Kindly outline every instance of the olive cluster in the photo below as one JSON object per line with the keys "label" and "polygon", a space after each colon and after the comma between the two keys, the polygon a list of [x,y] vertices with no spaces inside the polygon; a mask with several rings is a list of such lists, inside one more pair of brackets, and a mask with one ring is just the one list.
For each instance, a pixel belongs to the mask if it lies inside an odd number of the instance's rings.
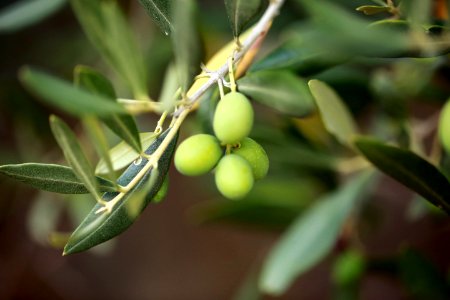
{"label": "olive cluster", "polygon": [[191,136],[180,144],[175,154],[175,165],[178,171],[184,175],[193,176],[201,175],[209,172],[215,168],[215,183],[222,195],[230,199],[241,199],[252,189],[254,181],[266,176],[269,166],[269,162],[266,152],[257,142],[247,136],[252,128],[254,115],[252,107],[246,96],[238,92],[230,92],[221,99],[216,108],[213,123],[214,135],[202,134]]}

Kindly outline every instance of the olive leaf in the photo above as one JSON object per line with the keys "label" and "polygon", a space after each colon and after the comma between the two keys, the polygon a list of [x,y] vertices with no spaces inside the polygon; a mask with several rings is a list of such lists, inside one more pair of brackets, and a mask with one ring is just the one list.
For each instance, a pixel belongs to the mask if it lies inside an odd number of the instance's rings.
{"label": "olive leaf", "polygon": [[[35,188],[47,191],[66,194],[78,194],[89,193],[82,181],[80,181],[70,167],[53,164],[27,163],[23,164],[13,164],[0,166],[0,173],[11,178],[29,185]],[[115,187],[113,183],[101,177],[95,176],[97,183],[100,192],[111,192],[116,191]]]}
{"label": "olive leaf", "polygon": [[[140,191],[145,190],[145,200],[141,207],[140,213],[159,191],[167,174],[177,141],[178,134],[171,140],[167,148],[158,161],[158,175],[154,180],[154,184],[148,185],[149,180],[154,170],[151,168],[136,185],[124,194],[120,202],[116,204],[110,213],[95,213],[103,206],[97,203],[84,220],[73,233],[70,238],[64,249],[64,255],[71,254],[89,249],[114,237],[126,230],[135,220],[138,216],[131,217],[127,208],[127,203],[131,201],[138,201],[142,195]],[[132,163],[123,173],[118,179],[117,183],[122,186],[127,186],[144,167],[148,161],[146,158],[141,158],[139,162]],[[145,152],[149,155],[153,154],[157,149],[171,129],[168,129],[155,140]],[[102,199],[106,201],[110,201],[120,194],[117,192],[109,192],[102,195]]]}
{"label": "olive leaf", "polygon": [[76,136],[64,121],[53,115],[50,118],[50,126],[54,136],[63,152],[66,159],[76,175],[84,184],[87,190],[98,200],[98,185],[93,169],[82,150],[80,145],[77,140]]}
{"label": "olive leaf", "polygon": [[354,139],[354,144],[361,153],[375,166],[383,172],[417,193],[436,206],[450,214],[450,184],[444,174],[439,171],[436,167],[414,153],[410,151],[385,144],[372,138],[364,137],[358,137]]}
{"label": "olive leaf", "polygon": [[173,30],[171,18],[170,13],[170,2],[172,1],[166,0],[139,0],[140,4],[145,8],[147,12],[153,19],[160,28],[164,33],[165,35],[169,35]]}
{"label": "olive leaf", "polygon": [[262,8],[262,0],[225,0],[225,4],[228,17],[233,33],[234,37],[238,37],[240,34],[255,16]]}
{"label": "olive leaf", "polygon": [[139,50],[135,39],[125,17],[116,1],[70,0],[73,10],[85,33],[91,42],[97,49],[103,57],[127,83],[136,99],[143,100],[148,100],[147,89],[147,76],[145,67],[143,54]]}
{"label": "olive leaf", "polygon": [[389,12],[392,8],[388,6],[382,6],[368,5],[364,5],[356,8],[357,11],[362,12],[366,15],[372,15],[384,12]]}
{"label": "olive leaf", "polygon": [[[139,157],[139,153],[129,146],[130,145],[123,141],[118,144],[109,150],[109,155],[112,161],[114,171],[122,169],[128,165]],[[151,145],[158,135],[158,134],[151,132],[139,133],[142,146],[145,150]],[[102,158],[98,163],[95,170],[95,174],[104,174],[108,173],[108,169],[106,161]]]}
{"label": "olive leaf", "polygon": [[447,152],[448,153],[450,153],[450,99],[449,99],[442,109],[441,112],[439,124],[439,137],[442,144],[442,145]]}
{"label": "olive leaf", "polygon": [[0,12],[0,32],[13,32],[36,23],[49,16],[60,9],[66,4],[66,0],[35,0],[33,1],[23,0],[21,1],[9,2],[13,4],[4,7]]}
{"label": "olive leaf", "polygon": [[263,266],[259,283],[260,289],[272,295],[279,295],[286,291],[296,278],[308,270],[323,258],[332,248],[341,230],[343,224],[362,195],[371,185],[376,177],[370,171],[357,176],[335,192],[326,195],[301,215],[294,222],[288,229],[270,252]]}
{"label": "olive leaf", "polygon": [[108,98],[90,93],[86,91],[73,86],[73,84],[54,77],[43,72],[25,66],[20,72],[19,76],[22,82],[29,90],[37,95],[44,101],[59,108],[72,115],[81,116],[88,114],[92,115],[105,116],[116,113],[125,113],[125,109],[118,103],[110,101]]}
{"label": "olive leaf", "polygon": [[321,48],[319,49],[313,44],[305,42],[304,38],[296,34],[291,34],[282,44],[250,67],[250,71],[253,72],[261,70],[288,69],[296,72],[296,74],[303,76],[309,76],[318,73],[345,62],[350,59],[347,55],[335,52],[332,48]]}
{"label": "olive leaf", "polygon": [[308,84],[317,106],[320,112],[322,120],[327,131],[336,137],[343,145],[351,145],[350,140],[352,136],[358,132],[356,123],[344,103],[335,91],[325,83],[318,80],[310,80]]}
{"label": "olive leaf", "polygon": [[300,117],[306,116],[315,110],[312,96],[306,83],[302,78],[295,76],[292,72],[284,70],[262,70],[256,72],[250,73],[237,81],[239,91],[249,96],[254,100],[272,108],[284,114]]}
{"label": "olive leaf", "polygon": [[193,81],[194,76],[198,74],[200,67],[201,56],[200,39],[196,24],[197,18],[197,7],[194,0],[180,0],[172,7],[172,11],[174,18],[174,29],[172,35],[171,34],[175,60],[175,66],[177,71],[179,84],[183,92],[186,93]]}
{"label": "olive leaf", "polygon": [[[90,67],[82,66],[78,66],[75,68],[74,77],[75,85],[81,88],[83,88],[95,94],[103,96],[116,104],[116,95],[113,87],[109,80],[100,73]],[[102,120],[110,129],[125,141],[138,152],[141,152],[142,148],[139,137],[139,133],[135,122],[132,116],[125,114],[111,114],[106,117],[103,117]]]}

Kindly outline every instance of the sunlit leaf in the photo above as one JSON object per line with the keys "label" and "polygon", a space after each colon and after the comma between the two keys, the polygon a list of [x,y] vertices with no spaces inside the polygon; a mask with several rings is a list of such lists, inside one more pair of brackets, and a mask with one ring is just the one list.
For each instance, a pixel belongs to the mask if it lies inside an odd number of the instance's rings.
{"label": "sunlit leaf", "polygon": [[175,58],[175,66],[177,71],[179,84],[183,92],[187,93],[188,89],[192,83],[195,75],[199,74],[201,55],[200,40],[196,24],[197,20],[197,7],[194,0],[179,0],[172,8],[174,18],[173,31],[172,36],[171,34]]}
{"label": "sunlit leaf", "polygon": [[354,140],[354,144],[363,155],[380,170],[390,176],[417,193],[438,207],[450,214],[450,184],[446,177],[433,165],[409,150],[402,149],[384,144],[374,139],[365,137],[359,137]]}
{"label": "sunlit leaf", "polygon": [[[114,171],[122,169],[128,165],[139,157],[139,153],[129,146],[126,142],[123,141],[118,144],[109,150],[109,154],[113,163],[113,167]],[[143,148],[147,149],[156,138],[157,134],[150,132],[146,132],[144,133],[140,133],[140,138]],[[95,173],[100,174],[107,174],[108,170],[106,163],[103,159],[100,159],[95,169]]]}
{"label": "sunlit leaf", "polygon": [[243,30],[261,9],[262,7],[262,0],[225,0],[225,4],[228,17],[234,36],[238,37]]}
{"label": "sunlit leaf", "polygon": [[82,116],[87,114],[103,116],[115,113],[125,113],[125,111],[121,105],[117,103],[109,101],[107,98],[87,92],[75,87],[71,84],[62,80],[49,75],[43,72],[28,68],[23,68],[20,73],[20,78],[23,84],[32,92],[39,96],[42,100],[67,112],[78,116]]}
{"label": "sunlit leaf", "polygon": [[34,24],[51,15],[63,7],[67,0],[22,0],[20,1],[16,1],[0,10],[0,32],[13,32]]}
{"label": "sunlit leaf", "polygon": [[116,1],[70,0],[74,11],[87,36],[103,57],[115,70],[129,86],[133,93],[135,98],[140,100],[144,100],[148,99],[147,92],[147,77],[143,55],[139,50],[134,37],[125,17]]}
{"label": "sunlit leaf", "polygon": [[296,76],[292,73],[288,71],[282,71],[269,70],[250,73],[237,81],[239,91],[249,96],[254,100],[272,108],[284,114],[300,117],[308,115],[314,111],[314,104],[312,96],[306,83],[302,78]]}
{"label": "sunlit leaf", "polygon": [[173,31],[171,18],[170,13],[170,2],[172,1],[166,0],[139,0],[140,4],[145,8],[147,12],[153,19],[160,28],[165,35],[168,35]]}
{"label": "sunlit leaf", "polygon": [[[75,83],[78,87],[83,88],[95,94],[103,96],[116,104],[116,98],[113,86],[106,77],[92,68],[84,66],[77,66],[75,69],[74,79]],[[142,148],[137,127],[133,117],[127,114],[113,114],[102,118],[102,121],[115,133],[124,140],[137,151],[140,152]]]}
{"label": "sunlit leaf", "polygon": [[286,291],[296,278],[308,270],[325,257],[332,248],[341,230],[343,224],[357,202],[373,181],[374,177],[372,171],[364,174],[359,175],[335,192],[325,196],[299,217],[289,228],[270,252],[264,263],[259,283],[260,288],[265,292],[272,295],[279,295]]}
{"label": "sunlit leaf", "polygon": [[450,154],[450,99],[449,99],[442,109],[440,118],[439,127],[439,136],[442,144],[446,151]]}
{"label": "sunlit leaf", "polygon": [[[110,213],[96,213],[102,206],[98,202],[83,221],[74,232],[64,249],[64,255],[84,251],[108,240],[116,236],[126,230],[134,222],[138,215],[131,217],[127,208],[128,201],[135,201],[141,199],[135,195],[144,189],[150,188],[148,193],[146,193],[145,200],[142,204],[139,214],[154,197],[161,187],[168,170],[174,151],[177,140],[177,135],[176,135],[158,161],[158,174],[153,185],[147,186],[148,182],[154,169],[150,168],[145,174],[142,179],[138,181],[136,185],[123,195],[123,198],[114,207]],[[118,179],[117,183],[122,186],[127,186],[146,165],[148,161],[145,157],[131,164]],[[155,140],[145,152],[146,154],[150,155],[154,153],[167,135],[168,130]],[[106,201],[110,201],[120,194],[116,192],[103,194],[102,199]]]}
{"label": "sunlit leaf", "polygon": [[343,144],[349,144],[352,136],[358,132],[356,124],[352,116],[343,102],[334,90],[326,84],[318,80],[310,80],[308,84],[317,106],[320,112],[325,128],[339,140]]}
{"label": "sunlit leaf", "polygon": [[60,119],[53,115],[50,118],[50,125],[54,136],[63,152],[66,159],[76,175],[84,184],[87,190],[97,199],[99,190],[97,181],[95,177],[93,169],[82,150],[76,136],[68,126]]}
{"label": "sunlit leaf", "polygon": [[[89,192],[84,185],[84,184],[69,167],[60,165],[52,164],[28,163],[12,165],[6,165],[0,166],[0,173],[11,178],[22,182],[35,188],[47,191],[66,194],[80,194]],[[96,176],[97,184],[100,191],[105,192],[110,191],[116,191],[113,183],[103,178]]]}

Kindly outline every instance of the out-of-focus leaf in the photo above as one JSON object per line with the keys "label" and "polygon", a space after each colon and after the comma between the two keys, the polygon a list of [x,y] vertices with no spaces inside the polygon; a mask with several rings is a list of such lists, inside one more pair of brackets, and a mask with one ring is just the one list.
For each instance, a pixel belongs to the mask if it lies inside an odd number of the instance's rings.
{"label": "out-of-focus leaf", "polygon": [[[82,66],[77,66],[75,69],[75,83],[78,87],[83,88],[95,94],[103,96],[116,104],[116,95],[113,87],[109,80],[100,73],[90,67]],[[102,118],[103,122],[115,133],[124,140],[139,153],[142,149],[139,137],[139,133],[133,117],[127,114],[112,114],[107,117]]]}
{"label": "out-of-focus leaf", "polygon": [[311,16],[311,21],[300,25],[296,29],[296,34],[304,39],[305,43],[311,43],[317,50],[326,49],[331,49],[337,54],[344,54],[349,57],[355,56],[386,57],[395,56],[406,52],[411,49],[412,44],[407,35],[388,28],[381,28],[369,27],[370,22],[362,18],[358,17],[335,4],[328,1],[313,1],[297,0]]}
{"label": "out-of-focus leaf", "polygon": [[[114,171],[122,169],[128,165],[139,157],[139,153],[129,146],[126,142],[123,141],[118,144],[109,150],[109,154],[113,163],[113,167]],[[154,132],[146,132],[139,134],[142,145],[145,150],[153,143],[157,136]],[[100,174],[107,174],[108,170],[106,163],[103,159],[100,159],[95,169],[95,173]]]}
{"label": "out-of-focus leaf", "polygon": [[175,58],[175,66],[177,71],[179,84],[183,92],[186,93],[193,81],[195,75],[199,73],[201,57],[200,38],[196,24],[197,18],[197,7],[194,0],[180,0],[171,8],[174,18],[173,26],[174,28],[172,35],[171,34]]}
{"label": "out-of-focus leaf", "polygon": [[177,71],[175,65],[172,64],[168,66],[164,79],[164,82],[159,100],[161,106],[159,109],[160,112],[171,111],[175,106],[178,99],[174,97],[179,87],[177,75]]}
{"label": "out-of-focus leaf", "polygon": [[442,144],[446,151],[450,154],[450,99],[449,99],[442,109],[440,118],[439,127],[439,136]]}
{"label": "out-of-focus leaf", "polygon": [[406,249],[400,256],[399,262],[400,276],[406,287],[412,299],[440,299],[442,300],[447,299],[450,292],[450,288],[448,282],[446,282],[445,275],[440,273],[437,268],[420,253],[411,249]]}
{"label": "out-of-focus leaf", "polygon": [[20,1],[16,1],[12,4],[4,8],[0,12],[0,32],[13,32],[34,24],[51,15],[63,7],[67,0],[22,0]]}
{"label": "out-of-focus leaf", "polygon": [[152,200],[153,203],[160,203],[166,198],[169,188],[169,175],[167,174],[162,184],[162,185]]}
{"label": "out-of-focus leaf", "polygon": [[283,71],[267,70],[250,73],[237,81],[239,91],[249,96],[254,100],[272,108],[284,114],[299,117],[303,117],[308,115],[314,111],[314,104],[312,96],[305,81],[288,71]]}
{"label": "out-of-focus leaf", "polygon": [[191,211],[191,215],[195,222],[204,223],[222,221],[231,221],[267,227],[283,227],[289,224],[315,197],[318,193],[319,189],[318,183],[312,180],[303,178],[266,178],[257,182],[252,190],[244,201],[208,201],[194,206]]}
{"label": "out-of-focus leaf", "polygon": [[362,12],[366,15],[372,15],[384,12],[388,12],[392,9],[388,6],[381,6],[367,5],[363,5],[365,6],[360,6],[356,8],[357,11]]}
{"label": "out-of-focus leaf", "polygon": [[374,139],[365,137],[359,137],[354,140],[354,144],[363,155],[380,170],[390,176],[417,193],[438,207],[450,214],[450,184],[446,177],[433,165],[409,150],[402,149],[384,144]]}
{"label": "out-of-focus leaf", "polygon": [[344,222],[362,195],[374,180],[373,172],[368,172],[359,175],[335,192],[325,196],[299,217],[289,228],[284,234],[281,239],[274,247],[269,254],[264,263],[259,283],[260,288],[265,292],[272,295],[279,295],[285,291],[294,281],[297,277],[308,270],[322,259],[330,251],[338,236]]}
{"label": "out-of-focus leaf", "polygon": [[54,136],[63,152],[66,159],[76,175],[84,184],[87,190],[97,199],[100,198],[98,194],[99,190],[98,185],[93,169],[82,150],[76,136],[68,126],[60,119],[53,115],[50,118],[50,125]]}
{"label": "out-of-focus leaf", "polygon": [[366,264],[365,259],[363,255],[357,251],[350,249],[338,256],[334,264],[332,274],[333,280],[337,285],[342,286],[347,286],[355,284],[360,279],[362,275],[365,270]]}
{"label": "out-of-focus leaf", "polygon": [[148,100],[146,79],[147,77],[143,56],[139,50],[130,28],[117,2],[113,1],[72,0],[70,1],[74,11],[87,36],[103,57],[125,81],[132,91],[135,98],[141,100]]}
{"label": "out-of-focus leaf", "polygon": [[[8,165],[0,166],[0,173],[11,178],[22,182],[35,188],[47,191],[66,194],[80,194],[89,192],[84,185],[82,181],[80,181],[74,173],[71,168],[65,166],[53,164],[25,163],[26,164]],[[96,176],[97,183],[100,191],[105,192],[111,192],[116,190],[113,183],[103,178]]]}
{"label": "out-of-focus leaf", "polygon": [[96,150],[101,159],[104,160],[108,170],[107,177],[112,180],[115,180],[116,178],[113,166],[109,152],[109,144],[105,134],[102,128],[99,120],[96,117],[90,116],[88,117],[84,117],[82,121],[84,126],[85,130],[88,134],[92,143],[93,143]]}
{"label": "out-of-focus leaf", "polygon": [[160,28],[165,35],[168,35],[173,31],[171,18],[170,13],[170,2],[172,1],[166,0],[138,0],[141,4],[146,10],[147,12],[153,19]]}
{"label": "out-of-focus leaf", "polygon": [[225,0],[225,4],[228,17],[234,36],[238,37],[242,31],[248,24],[257,13],[261,10],[262,2],[261,0]]}
{"label": "out-of-focus leaf", "polygon": [[250,271],[246,276],[246,277],[233,297],[232,300],[261,300],[263,297],[260,292],[258,286],[258,272],[257,268],[253,267]]}
{"label": "out-of-focus leaf", "polygon": [[340,141],[343,145],[349,145],[351,137],[357,133],[357,127],[353,118],[344,103],[333,89],[323,82],[316,80],[310,80],[308,83],[309,87],[319,110],[326,129]]}
{"label": "out-of-focus leaf", "polygon": [[280,46],[275,49],[266,56],[251,66],[250,71],[281,69],[289,69],[303,76],[307,76],[318,73],[327,69],[345,62],[350,58],[344,54],[336,53],[333,49],[327,48],[318,49],[309,43],[305,42],[303,37],[295,35],[292,35]]}
{"label": "out-of-focus leaf", "polygon": [[[157,193],[161,187],[168,170],[174,151],[177,140],[178,135],[170,142],[166,150],[158,161],[158,173],[152,185],[148,185],[151,176],[153,171],[152,167],[135,186],[129,191],[124,194],[122,199],[115,205],[110,213],[96,213],[102,206],[98,202],[88,215],[73,233],[64,249],[64,255],[71,254],[87,250],[116,236],[126,230],[136,219],[138,215],[131,217],[128,211],[127,206],[128,201],[137,201],[141,198],[135,195],[142,195],[141,191],[149,189],[147,194],[146,192],[145,200],[142,204],[139,214],[153,198]],[[130,165],[117,180],[117,183],[122,186],[127,186],[146,165],[148,161],[145,157]],[[145,152],[146,154],[151,155],[157,150],[169,131],[166,131],[155,140]],[[111,201],[120,194],[118,192],[103,194],[102,199],[106,201]]]}
{"label": "out-of-focus leaf", "polygon": [[120,104],[108,100],[108,98],[90,93],[75,87],[72,84],[56,78],[43,72],[27,68],[23,68],[20,73],[20,78],[22,82],[30,91],[34,93],[46,102],[74,115],[81,116],[88,114],[92,115],[105,116],[114,113],[125,113],[124,109]]}
{"label": "out-of-focus leaf", "polygon": [[62,213],[64,206],[64,202],[56,199],[54,199],[47,194],[43,193],[39,193],[37,199],[34,199],[33,203],[29,211],[27,221],[27,227],[30,234],[33,239],[37,242],[44,246],[48,246],[49,242],[49,235],[55,230],[58,221]]}

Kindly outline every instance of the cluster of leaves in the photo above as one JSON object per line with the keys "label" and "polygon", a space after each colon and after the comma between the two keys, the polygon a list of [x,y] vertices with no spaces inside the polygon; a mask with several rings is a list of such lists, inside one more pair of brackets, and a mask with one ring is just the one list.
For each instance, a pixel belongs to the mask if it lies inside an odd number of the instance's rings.
{"label": "cluster of leaves", "polygon": [[[331,252],[350,216],[358,220],[362,199],[367,198],[378,179],[368,162],[444,211],[450,213],[449,165],[450,141],[449,133],[450,115],[448,91],[434,85],[432,78],[440,68],[448,67],[449,37],[448,20],[432,20],[430,1],[416,0],[400,5],[391,1],[375,1],[377,5],[362,6],[356,9],[367,15],[375,15],[376,20],[356,15],[329,1],[298,1],[290,3],[303,9],[308,16],[300,23],[294,22],[282,29],[280,45],[251,65],[247,72],[237,81],[238,90],[257,103],[276,111],[282,126],[262,114],[251,135],[263,144],[271,160],[269,177],[260,182],[245,200],[237,202],[208,202],[195,207],[195,216],[199,221],[234,220],[288,228],[263,262],[256,290],[276,295],[284,293],[297,277],[309,270]],[[70,166],[30,164],[0,166],[0,172],[37,188],[58,193],[91,193],[98,202],[66,243],[65,254],[82,251],[108,240],[128,228],[148,203],[160,199],[167,183],[167,172],[177,139],[172,139],[154,165],[148,163],[170,132],[140,133],[130,112],[156,111],[160,113],[173,112],[179,97],[189,97],[196,88],[194,77],[199,71],[201,56],[199,34],[195,22],[197,10],[193,0],[178,1],[173,7],[165,0],[139,0],[166,35],[170,35],[174,51],[174,64],[168,69],[159,102],[154,102],[148,97],[145,63],[126,20],[115,1],[70,0],[72,6],[86,34],[105,60],[127,85],[135,100],[118,100],[112,85],[106,77],[89,67],[79,66],[74,71],[74,84],[68,83],[37,70],[26,68],[21,71],[20,77],[24,85],[43,100],[81,119],[101,159],[94,170],[85,156],[75,135],[63,121],[55,116],[50,119],[52,130]],[[408,105],[416,98],[430,98],[441,104],[447,101],[439,122],[439,137],[430,156],[424,150],[423,137],[419,135],[407,112]],[[240,1],[226,0],[225,4],[234,37],[240,44],[244,38],[241,33],[267,3],[263,1]],[[366,262],[363,254],[350,252],[337,261],[336,284],[356,283],[363,274]],[[218,100],[218,90],[210,89],[201,99],[196,119],[206,132],[212,132],[211,119]],[[373,124],[365,124],[364,136],[353,116],[357,110],[372,104],[376,107]],[[103,131],[102,123],[124,141],[111,149]],[[123,199],[108,213],[98,213],[104,206],[104,201],[113,201]],[[343,184],[337,184],[340,175],[347,175]],[[119,178],[115,173],[129,165]],[[226,59],[233,52],[227,47]],[[354,272],[345,272],[347,264]]]}

